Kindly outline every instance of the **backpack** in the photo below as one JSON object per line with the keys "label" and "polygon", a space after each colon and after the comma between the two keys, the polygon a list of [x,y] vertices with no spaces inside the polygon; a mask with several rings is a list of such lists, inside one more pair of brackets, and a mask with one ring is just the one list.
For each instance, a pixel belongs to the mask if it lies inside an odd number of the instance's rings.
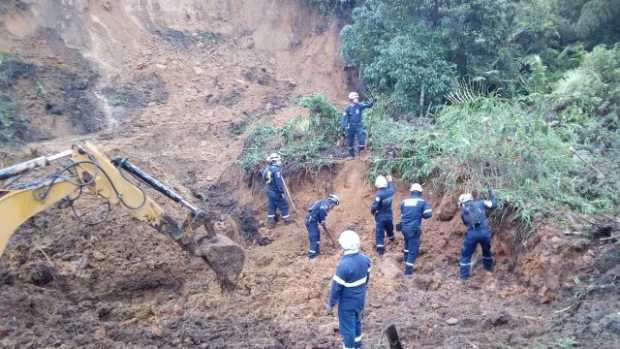
{"label": "backpack", "polygon": [[471,201],[464,204],[463,209],[463,214],[465,221],[473,227],[477,227],[481,225],[485,217],[485,213],[482,210],[480,206],[475,201]]}

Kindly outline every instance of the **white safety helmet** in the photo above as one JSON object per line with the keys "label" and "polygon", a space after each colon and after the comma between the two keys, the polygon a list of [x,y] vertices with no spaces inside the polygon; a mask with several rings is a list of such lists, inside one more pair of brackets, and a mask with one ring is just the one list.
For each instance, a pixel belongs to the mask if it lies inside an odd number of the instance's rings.
{"label": "white safety helmet", "polygon": [[388,182],[385,176],[381,175],[380,175],[376,178],[375,182],[375,186],[378,188],[385,188],[388,186]]}
{"label": "white safety helmet", "polygon": [[359,94],[356,92],[350,92],[348,96],[349,100],[353,100],[359,98]]}
{"label": "white safety helmet", "polygon": [[333,193],[329,195],[327,199],[336,205],[336,206],[339,205],[340,201],[339,197],[335,194],[334,195]]}
{"label": "white safety helmet", "polygon": [[340,234],[338,241],[344,251],[358,251],[360,247],[360,239],[357,233],[351,230],[347,230]]}
{"label": "white safety helmet", "polygon": [[461,206],[465,203],[473,200],[473,197],[471,193],[464,193],[459,196],[458,202],[459,206]]}
{"label": "white safety helmet", "polygon": [[282,161],[280,154],[276,153],[273,153],[268,156],[267,161],[270,163],[281,163],[281,159]]}
{"label": "white safety helmet", "polygon": [[410,192],[418,192],[422,193],[423,191],[423,190],[422,186],[418,183],[413,183],[410,188]]}

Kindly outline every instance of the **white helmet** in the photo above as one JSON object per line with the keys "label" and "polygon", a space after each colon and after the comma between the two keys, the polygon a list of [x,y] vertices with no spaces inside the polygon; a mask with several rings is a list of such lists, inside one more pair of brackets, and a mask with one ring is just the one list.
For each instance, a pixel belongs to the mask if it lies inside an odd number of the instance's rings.
{"label": "white helmet", "polygon": [[356,92],[350,92],[348,96],[349,99],[352,100],[359,98],[359,94]]}
{"label": "white helmet", "polygon": [[280,163],[282,159],[281,158],[280,154],[276,153],[271,153],[267,159],[267,161],[270,163]]}
{"label": "white helmet", "polygon": [[347,230],[340,234],[340,236],[338,240],[343,250],[348,251],[358,251],[360,247],[360,239],[357,233],[351,230]]}
{"label": "white helmet", "polygon": [[385,176],[381,175],[380,175],[376,178],[375,182],[375,186],[378,188],[385,188],[388,186],[388,182]]}
{"label": "white helmet", "polygon": [[460,206],[469,201],[472,201],[473,199],[473,197],[471,193],[464,193],[459,196],[458,202]]}
{"label": "white helmet", "polygon": [[337,195],[332,193],[332,194],[329,195],[327,199],[335,204],[336,206],[339,205],[340,201],[339,197]]}
{"label": "white helmet", "polygon": [[423,191],[423,190],[422,186],[418,183],[413,183],[410,188],[410,192],[418,192],[422,193]]}

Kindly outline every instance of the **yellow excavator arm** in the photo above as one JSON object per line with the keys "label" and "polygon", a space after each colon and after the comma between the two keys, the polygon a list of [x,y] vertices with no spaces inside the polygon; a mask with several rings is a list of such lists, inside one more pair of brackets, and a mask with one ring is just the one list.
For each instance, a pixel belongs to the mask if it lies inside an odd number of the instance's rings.
{"label": "yellow excavator arm", "polygon": [[[0,189],[0,256],[4,251],[10,238],[20,225],[33,216],[64,200],[70,202],[84,192],[96,195],[108,201],[112,207],[121,205],[128,209],[135,218],[148,224],[169,237],[184,249],[203,258],[213,269],[224,287],[231,287],[235,282],[243,267],[245,257],[243,249],[227,237],[215,233],[211,220],[205,213],[192,205],[172,190],[132,164],[125,158],[109,159],[91,143],[82,146],[74,145],[71,150],[48,157],[39,158],[0,170],[0,180],[12,178],[38,168],[46,167],[59,160],[68,160],[68,165],[52,175],[31,184]],[[190,213],[181,227],[155,202],[140,188],[127,179],[123,173],[128,173],[137,179],[188,209]],[[205,227],[204,232],[198,231],[199,227]]]}

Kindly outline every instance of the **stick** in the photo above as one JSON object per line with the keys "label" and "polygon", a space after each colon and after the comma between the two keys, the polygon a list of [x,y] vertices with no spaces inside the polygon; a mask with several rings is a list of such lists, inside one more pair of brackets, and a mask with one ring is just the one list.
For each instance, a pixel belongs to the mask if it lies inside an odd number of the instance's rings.
{"label": "stick", "polygon": [[324,224],[323,226],[322,224],[323,230],[324,230],[326,234],[333,246],[337,248],[338,246],[335,240],[329,231]]}
{"label": "stick", "polygon": [[284,177],[281,177],[284,188],[289,199],[292,207],[295,212],[298,213],[298,211],[291,195],[287,185],[284,179]]}

